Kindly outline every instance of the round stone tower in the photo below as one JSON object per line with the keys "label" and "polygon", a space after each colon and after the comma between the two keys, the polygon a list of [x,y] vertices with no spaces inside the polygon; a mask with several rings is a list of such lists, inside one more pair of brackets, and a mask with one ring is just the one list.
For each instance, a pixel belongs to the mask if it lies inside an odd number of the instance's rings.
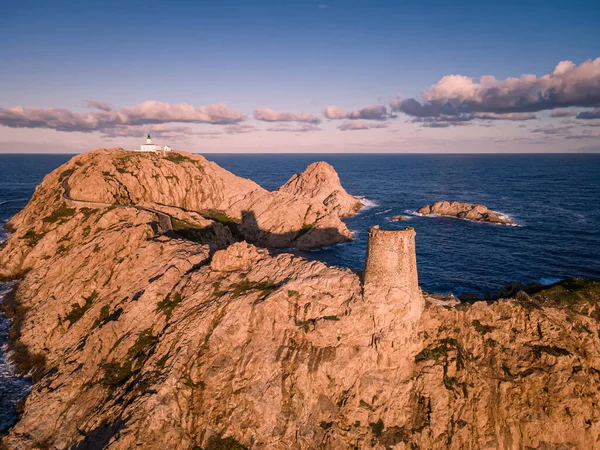
{"label": "round stone tower", "polygon": [[377,226],[372,226],[369,231],[367,251],[364,274],[364,292],[366,300],[379,301],[385,300],[381,296],[391,297],[402,302],[415,302],[420,304],[423,302],[418,283],[415,246],[415,230],[409,227],[403,230],[382,230]]}

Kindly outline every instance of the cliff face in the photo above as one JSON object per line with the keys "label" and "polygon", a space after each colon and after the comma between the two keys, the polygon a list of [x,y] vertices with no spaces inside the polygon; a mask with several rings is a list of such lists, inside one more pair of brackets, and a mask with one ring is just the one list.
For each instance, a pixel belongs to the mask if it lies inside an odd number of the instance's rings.
{"label": "cliff face", "polygon": [[[102,149],[77,156],[47,176],[37,189],[30,203],[8,223],[8,228],[15,231],[13,238],[8,241],[0,274],[27,270],[34,260],[51,255],[59,246],[56,240],[50,238],[56,228],[81,210],[91,211],[119,206],[163,212],[170,217],[158,216],[157,225],[164,231],[170,227],[186,237],[192,236],[216,248],[227,246],[238,238],[272,248],[316,248],[351,240],[351,234],[335,212],[328,210],[321,197],[311,198],[311,190],[303,194],[292,195],[282,191],[268,192],[252,181],[238,177],[200,156],[182,152],[173,152],[165,154],[137,153],[117,149],[107,150]],[[333,172],[331,181],[323,178],[315,185],[320,187],[319,193],[350,198],[339,183],[338,175]],[[19,238],[36,245],[21,246]]]}
{"label": "cliff face", "polygon": [[308,197],[323,203],[328,211],[334,212],[341,217],[345,217],[353,215],[363,206],[361,201],[357,198],[348,194],[342,187],[338,176],[333,167],[329,164],[325,162],[315,162],[308,166],[306,170],[301,174],[297,174],[291,177],[283,186],[279,188],[279,192],[284,192],[296,197]]}
{"label": "cliff face", "polygon": [[[245,242],[232,243],[222,224],[194,241],[165,229],[158,212],[130,207],[73,208],[56,212],[46,229],[34,228],[54,202],[61,204],[61,170],[45,179],[27,208],[11,222],[16,230],[0,253],[0,271],[15,275],[21,267],[30,269],[18,286],[19,345],[27,347],[36,381],[18,422],[2,440],[8,449],[51,448],[62,449],[269,448],[520,449],[597,448],[599,435],[600,339],[598,331],[600,286],[597,282],[572,281],[531,295],[492,303],[460,304],[456,301],[409,293],[424,310],[407,317],[407,305],[386,292],[365,297],[357,274],[287,254],[276,255]],[[83,197],[84,184],[74,180],[70,195]],[[188,211],[186,221],[202,220]],[[99,193],[96,202],[111,199]],[[23,259],[23,264],[12,264],[12,258]]]}

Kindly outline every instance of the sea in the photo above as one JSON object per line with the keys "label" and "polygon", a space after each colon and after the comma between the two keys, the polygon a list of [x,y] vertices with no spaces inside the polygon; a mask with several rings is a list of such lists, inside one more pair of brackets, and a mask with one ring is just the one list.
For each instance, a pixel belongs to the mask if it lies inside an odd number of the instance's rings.
{"label": "sea", "polygon": [[[326,161],[334,166],[345,189],[362,200],[365,206],[357,215],[344,220],[356,240],[351,242],[301,254],[307,258],[354,269],[363,268],[369,227],[376,225],[386,229],[399,229],[409,226],[416,230],[417,260],[420,286],[426,291],[459,295],[467,292],[495,294],[505,284],[513,282],[550,284],[568,277],[600,277],[600,154],[393,154],[206,154],[205,157],[239,176],[252,179],[266,189],[274,190],[314,161]],[[69,160],[72,155],[0,154],[0,226],[26,205],[36,187],[49,172]],[[0,315],[0,431],[15,421],[14,404],[29,388],[28,380],[15,375],[5,352],[9,321]],[[511,218],[515,226],[472,222],[455,218],[415,215],[414,211],[420,207],[441,200],[480,203]],[[393,215],[404,215],[406,220],[397,222],[389,220]],[[0,301],[9,286],[0,284]],[[6,233],[0,230],[0,242],[6,239]]]}

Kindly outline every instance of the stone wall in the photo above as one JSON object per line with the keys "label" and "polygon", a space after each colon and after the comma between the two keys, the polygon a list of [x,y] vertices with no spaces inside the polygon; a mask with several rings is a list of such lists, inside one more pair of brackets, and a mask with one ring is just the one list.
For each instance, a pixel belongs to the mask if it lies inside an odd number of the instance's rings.
{"label": "stone wall", "polygon": [[399,290],[408,299],[420,299],[421,295],[418,285],[418,279],[416,263],[415,242],[415,231],[411,227],[403,230],[381,230],[377,225],[369,229],[367,254],[365,263],[364,284],[366,295],[373,292],[378,292],[382,290]]}

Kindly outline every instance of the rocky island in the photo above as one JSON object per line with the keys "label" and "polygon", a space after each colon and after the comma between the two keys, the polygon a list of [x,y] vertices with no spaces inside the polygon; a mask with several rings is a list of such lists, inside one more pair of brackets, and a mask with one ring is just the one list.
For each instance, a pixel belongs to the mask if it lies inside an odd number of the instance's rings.
{"label": "rocky island", "polygon": [[185,153],[135,154],[119,150],[101,150],[77,156],[44,178],[28,205],[9,222],[11,235],[0,251],[0,277],[20,280],[10,301],[2,306],[14,318],[11,348],[21,371],[32,374],[34,386],[21,406],[19,419],[1,440],[5,449],[112,449],[364,449],[588,449],[597,447],[600,437],[600,282],[574,278],[531,294],[519,291],[513,298],[489,302],[462,303],[453,298],[426,294],[418,286],[414,230],[370,230],[365,275],[269,249],[291,247],[312,248],[352,239],[340,218],[357,210],[358,202],[343,190],[332,167],[319,162],[273,193],[238,177],[199,156]]}
{"label": "rocky island", "polygon": [[433,215],[449,216],[474,221],[513,225],[515,223],[500,213],[490,210],[485,205],[457,202],[439,201],[432,204],[424,206],[414,212],[421,215]]}

